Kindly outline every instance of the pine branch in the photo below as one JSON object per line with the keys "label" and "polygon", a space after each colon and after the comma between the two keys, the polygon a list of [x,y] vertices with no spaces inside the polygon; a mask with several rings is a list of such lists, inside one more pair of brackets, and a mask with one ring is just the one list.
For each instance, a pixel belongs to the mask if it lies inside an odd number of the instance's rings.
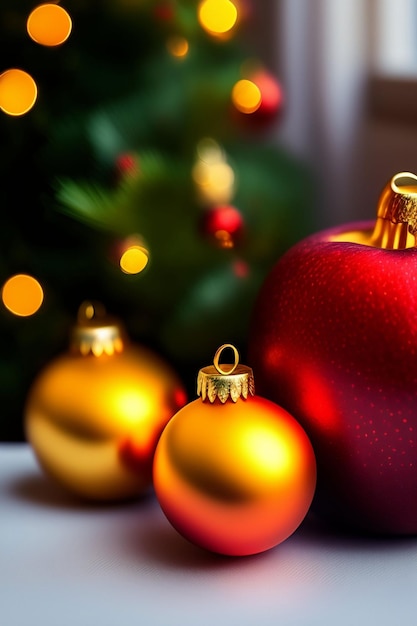
{"label": "pine branch", "polygon": [[57,208],[66,214],[95,228],[125,235],[135,230],[131,215],[122,208],[126,206],[125,199],[126,192],[123,186],[113,192],[109,192],[93,182],[84,182],[78,183],[68,179],[58,179],[56,197],[59,204]]}

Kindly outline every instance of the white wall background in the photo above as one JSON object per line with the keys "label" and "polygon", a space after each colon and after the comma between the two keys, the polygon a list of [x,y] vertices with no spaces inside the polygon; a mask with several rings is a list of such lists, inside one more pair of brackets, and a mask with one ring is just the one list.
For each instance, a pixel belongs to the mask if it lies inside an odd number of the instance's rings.
{"label": "white wall background", "polygon": [[[267,0],[262,5],[261,27],[263,51],[283,84],[287,104],[275,138],[309,163],[317,178],[319,189],[320,221],[325,226],[374,216],[379,193],[389,178],[398,171],[417,171],[417,86],[415,66],[407,66],[411,45],[417,49],[417,0],[276,0]],[[402,89],[400,97],[388,92],[384,79],[393,75],[396,79],[406,75],[410,82]],[[410,104],[413,89],[415,93],[415,110]],[[402,103],[409,114],[403,115]]]}

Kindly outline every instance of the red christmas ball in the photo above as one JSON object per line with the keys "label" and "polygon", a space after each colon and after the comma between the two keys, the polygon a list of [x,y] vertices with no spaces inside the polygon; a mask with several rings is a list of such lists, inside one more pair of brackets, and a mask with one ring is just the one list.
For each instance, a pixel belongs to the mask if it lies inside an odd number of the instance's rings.
{"label": "red christmas ball", "polygon": [[255,117],[261,117],[264,119],[274,119],[281,109],[283,102],[283,92],[279,83],[275,77],[268,72],[263,70],[255,74],[252,78],[253,82],[257,85],[261,93],[261,100],[260,107],[254,112]]}
{"label": "red christmas ball", "polygon": [[223,205],[210,208],[204,211],[202,219],[202,231],[207,236],[218,246],[224,248],[232,248],[241,240],[244,229],[244,220],[242,215],[238,209],[230,205]]}
{"label": "red christmas ball", "polygon": [[325,518],[376,533],[415,534],[417,529],[417,302],[415,285],[417,261],[414,216],[417,199],[417,176],[402,172],[390,181],[381,196],[376,224],[370,222],[349,224],[310,236],[293,247],[276,263],[262,286],[255,305],[249,336],[248,353],[256,376],[258,393],[280,404],[298,419],[309,435],[316,453],[318,472],[317,490],[313,509]]}

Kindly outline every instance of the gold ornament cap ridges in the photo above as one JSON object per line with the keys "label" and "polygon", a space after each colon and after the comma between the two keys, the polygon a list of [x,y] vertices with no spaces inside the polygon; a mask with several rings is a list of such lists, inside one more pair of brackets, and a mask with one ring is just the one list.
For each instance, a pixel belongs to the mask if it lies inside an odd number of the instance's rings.
{"label": "gold ornament cap ridges", "polygon": [[[255,395],[255,389],[253,372],[251,368],[245,365],[239,364],[239,355],[237,349],[231,344],[224,344],[218,348],[215,354],[212,365],[200,369],[197,380],[197,393],[203,401],[209,400],[212,404],[217,397],[223,404],[230,398],[234,403],[240,398],[247,399],[249,395]],[[221,353],[228,348],[232,349],[234,356],[234,364],[220,364],[219,361]]]}
{"label": "gold ornament cap ridges", "polygon": [[70,351],[85,356],[92,355],[98,357],[102,355],[106,355],[110,356],[122,352],[126,341],[125,331],[119,321],[112,317],[107,315],[105,308],[101,303],[93,301],[84,301],[78,309],[77,322],[72,331],[70,342]]}

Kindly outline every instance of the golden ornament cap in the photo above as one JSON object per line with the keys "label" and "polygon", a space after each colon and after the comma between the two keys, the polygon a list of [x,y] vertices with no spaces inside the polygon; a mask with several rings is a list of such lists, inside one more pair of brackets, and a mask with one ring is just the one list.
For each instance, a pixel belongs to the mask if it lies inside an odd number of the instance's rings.
{"label": "golden ornament cap", "polygon": [[77,323],[72,330],[70,342],[70,352],[85,356],[92,355],[98,357],[102,355],[112,356],[123,351],[126,341],[126,337],[124,329],[120,322],[115,318],[107,315],[105,308],[100,302],[84,301],[80,306],[78,310]]}
{"label": "golden ornament cap", "polygon": [[410,172],[399,172],[390,179],[385,186],[379,198],[377,209],[377,219],[371,241],[372,245],[387,249],[402,249],[416,246],[417,230],[417,176]]}
{"label": "golden ornament cap", "polygon": [[[197,395],[201,396],[204,402],[207,398],[212,404],[217,397],[224,404],[229,398],[235,403],[240,397],[247,399],[249,395],[255,395],[255,389],[253,372],[251,368],[245,365],[239,364],[239,355],[237,349],[231,344],[224,344],[218,348],[215,354],[212,365],[200,369],[197,380]],[[219,361],[221,353],[228,348],[232,349],[234,354],[234,363],[220,365]]]}

